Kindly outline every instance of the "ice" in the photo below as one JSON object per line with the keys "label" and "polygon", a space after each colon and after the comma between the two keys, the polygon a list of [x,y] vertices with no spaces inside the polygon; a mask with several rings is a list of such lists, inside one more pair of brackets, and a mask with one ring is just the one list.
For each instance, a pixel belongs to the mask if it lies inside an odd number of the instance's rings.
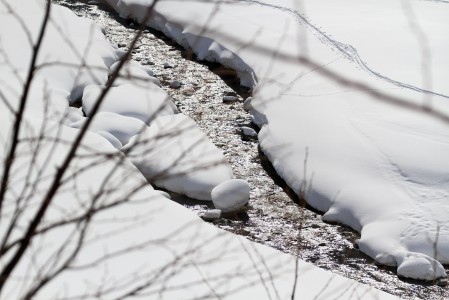
{"label": "ice", "polygon": [[[279,174],[296,193],[304,195],[310,205],[324,212],[325,219],[346,224],[361,232],[360,249],[380,262],[398,266],[398,275],[428,280],[446,276],[441,263],[449,263],[449,183],[447,154],[449,150],[448,119],[449,112],[447,87],[449,42],[444,37],[449,35],[449,7],[443,3],[431,1],[388,1],[364,2],[349,0],[342,2],[307,1],[298,6],[295,1],[244,1],[218,4],[201,2],[195,3],[180,1],[158,4],[153,18],[148,24],[170,36],[183,46],[191,49],[201,58],[219,62],[235,69],[241,78],[241,84],[254,88],[253,99],[245,105],[261,129],[259,134],[260,146]],[[124,0],[115,9],[142,21],[138,9],[146,1]]]}

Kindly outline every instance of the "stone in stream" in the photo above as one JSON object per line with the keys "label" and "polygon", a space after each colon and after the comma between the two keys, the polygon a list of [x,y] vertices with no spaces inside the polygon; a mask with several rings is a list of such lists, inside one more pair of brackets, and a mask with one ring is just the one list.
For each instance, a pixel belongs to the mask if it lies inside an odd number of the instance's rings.
{"label": "stone in stream", "polygon": [[235,96],[231,96],[227,95],[228,96],[224,96],[223,99],[223,103],[228,103],[237,102],[238,100],[239,99]]}
{"label": "stone in stream", "polygon": [[448,286],[449,283],[447,278],[441,278],[437,280],[436,285],[441,286],[443,287]]}
{"label": "stone in stream", "polygon": [[219,209],[213,209],[206,211],[202,217],[204,220],[208,221],[212,221],[220,218],[221,216],[221,210]]}
{"label": "stone in stream", "polygon": [[245,137],[253,138],[257,138],[257,133],[253,128],[245,126],[243,126],[241,127],[242,133]]}
{"label": "stone in stream", "polygon": [[218,185],[213,189],[211,193],[212,201],[215,207],[223,212],[231,212],[240,210],[248,201],[249,199],[250,188],[248,183],[244,180],[240,179],[231,179]]}
{"label": "stone in stream", "polygon": [[252,97],[248,97],[244,102],[243,105],[243,109],[246,111],[248,111],[252,109],[252,107],[251,102],[253,98]]}
{"label": "stone in stream", "polygon": [[164,69],[174,68],[174,66],[168,63],[164,63],[163,65]]}
{"label": "stone in stream", "polygon": [[171,81],[169,85],[170,88],[175,89],[179,89],[181,86],[182,85],[181,82],[180,82],[176,80],[172,81]]}

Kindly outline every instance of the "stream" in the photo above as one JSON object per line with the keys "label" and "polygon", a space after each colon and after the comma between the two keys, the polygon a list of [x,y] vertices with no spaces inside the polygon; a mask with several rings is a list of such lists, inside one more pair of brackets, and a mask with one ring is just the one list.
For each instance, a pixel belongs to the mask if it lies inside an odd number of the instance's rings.
{"label": "stream", "polygon": [[[358,233],[347,227],[322,221],[321,214],[301,202],[274,171],[270,163],[259,149],[258,141],[241,135],[241,126],[250,126],[257,130],[251,122],[251,117],[243,108],[243,100],[251,94],[250,90],[240,86],[236,73],[217,64],[197,61],[194,56],[160,33],[148,28],[133,51],[132,59],[142,64],[150,66],[168,94],[172,97],[180,112],[193,118],[214,144],[224,153],[232,167],[235,177],[247,180],[251,187],[250,200],[246,211],[240,213],[224,215],[219,219],[211,221],[215,226],[245,237],[255,242],[264,244],[299,257],[320,267],[353,279],[406,299],[449,299],[449,290],[446,279],[435,283],[420,282],[396,277],[395,268],[376,264],[374,260],[359,251],[355,242],[359,237]],[[105,28],[107,39],[125,50],[127,46],[134,36],[137,26],[130,20],[121,19],[106,7],[95,2],[62,0],[53,0],[53,2],[66,6],[80,16],[93,19]],[[211,202],[197,201],[181,195],[170,193],[173,200],[181,204],[201,216],[213,206]],[[230,103],[223,103],[223,96],[236,96],[238,101]],[[170,88],[170,82],[176,80],[182,83],[180,88]]]}

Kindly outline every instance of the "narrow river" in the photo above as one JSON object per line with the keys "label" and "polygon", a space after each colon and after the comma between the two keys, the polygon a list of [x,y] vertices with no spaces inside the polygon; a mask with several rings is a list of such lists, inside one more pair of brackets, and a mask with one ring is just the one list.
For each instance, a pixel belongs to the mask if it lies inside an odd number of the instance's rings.
{"label": "narrow river", "polygon": [[[271,246],[281,251],[297,255],[303,259],[316,265],[406,299],[449,299],[449,291],[446,280],[436,283],[425,283],[397,278],[395,269],[379,265],[358,250],[355,241],[360,236],[348,227],[323,222],[319,213],[300,203],[280,178],[276,176],[270,164],[259,149],[257,140],[242,136],[241,126],[252,126],[250,115],[244,111],[242,101],[252,92],[239,86],[235,73],[218,65],[195,61],[189,53],[161,34],[147,28],[133,53],[133,59],[144,65],[150,65],[155,75],[162,83],[164,88],[173,99],[179,110],[194,119],[215,145],[223,151],[232,167],[236,178],[246,179],[251,185],[250,204],[246,212],[232,215],[226,215],[212,222],[215,226],[244,236],[253,241]],[[93,19],[99,24],[105,27],[108,41],[125,49],[134,35],[137,26],[130,21],[121,19],[105,7],[91,4],[86,1],[54,0],[53,2],[66,6],[80,16]],[[171,193],[172,199],[200,215],[213,207],[211,203],[190,199]],[[239,101],[223,104],[223,96],[236,96]],[[177,89],[170,88],[170,82],[175,80],[181,82],[181,88]]]}

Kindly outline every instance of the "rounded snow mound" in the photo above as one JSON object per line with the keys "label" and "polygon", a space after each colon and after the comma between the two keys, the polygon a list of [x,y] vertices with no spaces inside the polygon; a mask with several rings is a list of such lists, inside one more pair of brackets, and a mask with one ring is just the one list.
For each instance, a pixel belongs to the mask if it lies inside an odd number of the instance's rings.
{"label": "rounded snow mound", "polygon": [[249,184],[245,180],[239,179],[232,179],[222,183],[218,185],[212,190],[211,195],[214,206],[224,212],[230,212],[239,210],[243,206],[248,202],[250,189]]}

